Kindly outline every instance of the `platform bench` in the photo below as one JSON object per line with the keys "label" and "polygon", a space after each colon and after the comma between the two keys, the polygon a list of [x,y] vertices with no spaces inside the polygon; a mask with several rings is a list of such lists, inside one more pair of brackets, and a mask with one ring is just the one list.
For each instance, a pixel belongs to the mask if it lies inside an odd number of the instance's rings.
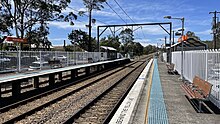
{"label": "platform bench", "polygon": [[48,63],[49,64],[51,68],[57,68],[62,67],[62,65],[60,61],[61,60],[49,60]]}
{"label": "platform bench", "polygon": [[166,64],[168,71],[169,74],[175,74],[176,73],[174,69],[175,64],[171,63],[170,65],[170,63],[166,63]]}
{"label": "platform bench", "polygon": [[202,112],[201,107],[202,102],[207,101],[209,101],[209,99],[212,87],[212,86],[213,85],[208,82],[204,80],[197,76],[195,76],[192,83],[185,83],[181,85],[181,87],[185,92],[187,96],[190,100],[193,99],[198,100],[199,104],[199,112]]}

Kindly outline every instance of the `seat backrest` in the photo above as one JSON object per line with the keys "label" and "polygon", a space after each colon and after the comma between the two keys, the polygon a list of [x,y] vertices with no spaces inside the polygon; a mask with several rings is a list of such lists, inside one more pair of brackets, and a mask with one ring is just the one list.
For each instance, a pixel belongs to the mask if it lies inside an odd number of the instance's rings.
{"label": "seat backrest", "polygon": [[175,64],[171,63],[170,67],[173,69],[174,69]]}
{"label": "seat backrest", "polygon": [[193,80],[194,85],[197,86],[198,86],[198,87],[202,92],[205,97],[208,97],[210,93],[212,88],[212,84],[211,84],[208,82],[204,80],[197,76],[195,76]]}

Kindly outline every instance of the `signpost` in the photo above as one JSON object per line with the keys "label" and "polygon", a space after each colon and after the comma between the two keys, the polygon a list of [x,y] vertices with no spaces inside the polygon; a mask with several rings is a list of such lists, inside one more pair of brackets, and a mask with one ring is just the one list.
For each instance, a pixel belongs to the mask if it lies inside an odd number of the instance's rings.
{"label": "signpost", "polygon": [[9,36],[7,36],[6,39],[6,41],[16,42],[17,50],[18,51],[17,54],[18,61],[17,64],[17,69],[19,73],[21,69],[21,52],[18,47],[18,43],[27,43],[27,39],[18,38]]}

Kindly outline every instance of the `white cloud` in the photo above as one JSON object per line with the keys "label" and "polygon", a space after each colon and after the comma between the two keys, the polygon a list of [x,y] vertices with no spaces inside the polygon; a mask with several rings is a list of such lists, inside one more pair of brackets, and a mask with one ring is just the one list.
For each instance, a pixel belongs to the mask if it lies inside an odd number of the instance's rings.
{"label": "white cloud", "polygon": [[200,35],[211,35],[212,32],[209,28],[208,30],[197,32],[195,32],[196,36],[197,34]]}
{"label": "white cloud", "polygon": [[62,28],[65,29],[69,28],[73,28],[73,26],[71,26],[69,22],[49,22],[49,25],[54,26],[58,28]]}
{"label": "white cloud", "polygon": [[75,11],[69,8],[65,8],[67,9],[62,10],[62,13],[67,13]]}
{"label": "white cloud", "polygon": [[137,42],[141,43],[142,47],[143,45],[144,47],[149,45],[152,44],[151,41],[152,43],[151,39],[135,39],[135,42]]}
{"label": "white cloud", "polygon": [[88,11],[84,8],[81,8],[77,10],[80,11],[85,11],[83,12]]}
{"label": "white cloud", "polygon": [[[142,28],[143,33],[153,35],[163,35],[167,33],[160,27],[156,25],[154,26],[146,26]],[[140,29],[139,31],[141,31]]]}
{"label": "white cloud", "polygon": [[68,38],[49,38],[49,40],[54,41],[63,41],[67,39]]}
{"label": "white cloud", "polygon": [[114,12],[102,11],[94,11],[94,16],[102,16],[113,17],[117,17],[117,16]]}

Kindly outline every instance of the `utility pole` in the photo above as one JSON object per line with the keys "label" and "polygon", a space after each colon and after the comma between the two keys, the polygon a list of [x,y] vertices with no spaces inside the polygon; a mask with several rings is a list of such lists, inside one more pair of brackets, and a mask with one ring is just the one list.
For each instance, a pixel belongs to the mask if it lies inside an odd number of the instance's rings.
{"label": "utility pole", "polygon": [[[92,52],[92,50],[91,50],[91,28],[93,27],[91,26],[91,20],[93,20],[91,19],[92,18],[92,5],[91,5],[91,8],[89,8],[89,43],[88,43],[88,52]],[[92,4],[92,3],[91,3]]]}
{"label": "utility pole", "polygon": [[165,43],[165,50],[166,48],[166,44],[167,42],[166,41],[167,37],[165,35],[165,41],[164,39]]}
{"label": "utility pole", "polygon": [[172,45],[174,45],[175,39],[175,31],[173,29],[173,40]]}
{"label": "utility pole", "polygon": [[215,11],[213,12],[209,12],[209,14],[214,14],[213,21],[214,25],[213,23],[213,48],[216,49],[216,45],[217,39],[216,35],[217,31],[217,13],[220,13],[220,12]]}

